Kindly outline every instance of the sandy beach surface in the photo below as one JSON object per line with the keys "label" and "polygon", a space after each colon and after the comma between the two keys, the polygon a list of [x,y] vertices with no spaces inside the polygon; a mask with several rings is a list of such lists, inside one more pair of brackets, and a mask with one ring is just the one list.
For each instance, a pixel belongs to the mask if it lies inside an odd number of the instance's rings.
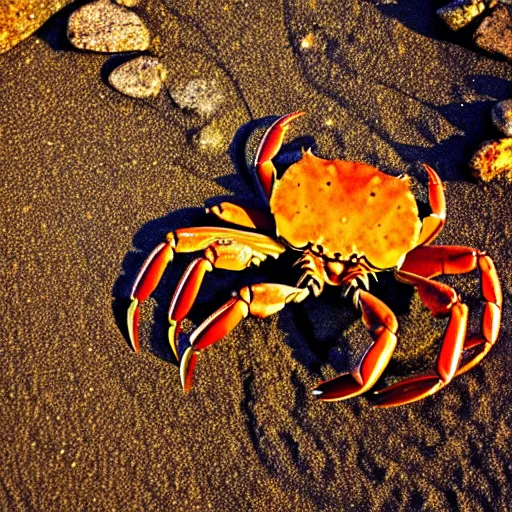
{"label": "sandy beach surface", "polygon": [[[512,184],[503,179],[484,184],[471,177],[467,165],[475,148],[486,139],[499,137],[489,118],[494,102],[512,97],[512,64],[476,49],[467,33],[452,35],[434,14],[442,2],[357,0],[337,2],[306,0],[218,1],[146,0],[135,9],[152,32],[150,51],[168,68],[167,87],[157,98],[142,100],[124,96],[107,85],[108,72],[128,58],[75,50],[66,40],[66,19],[82,2],[72,4],[50,19],[37,33],[0,57],[0,215],[1,235],[0,509],[7,511],[376,511],[506,511],[512,501],[511,399],[512,293]],[[503,288],[503,324],[498,342],[482,363],[430,398],[404,407],[377,410],[366,397],[333,403],[319,402],[309,392],[317,382],[353,368],[371,341],[358,313],[336,288],[266,319],[248,318],[225,339],[199,356],[194,389],[186,396],[180,388],[179,371],[167,341],[167,308],[175,287],[191,256],[178,257],[141,311],[141,354],[133,354],[126,339],[125,316],[131,287],[141,263],[167,233],[179,227],[211,224],[202,207],[231,196],[256,207],[260,202],[247,165],[266,126],[278,116],[301,109],[308,114],[293,124],[280,165],[310,146],[318,156],[366,162],[394,175],[411,173],[419,200],[426,202],[426,178],[418,163],[425,162],[436,169],[446,185],[447,224],[435,243],[463,245],[484,250],[494,259]],[[379,387],[433,367],[446,320],[432,318],[413,289],[385,276],[371,289],[395,311],[400,325],[399,347]],[[197,325],[245,284],[274,278],[293,284],[292,256],[241,273],[220,271],[208,276],[190,320]],[[470,332],[478,332],[482,310],[478,273],[440,279],[454,286],[471,309]],[[198,108],[180,108],[176,99],[189,83],[204,84],[211,94]]]}

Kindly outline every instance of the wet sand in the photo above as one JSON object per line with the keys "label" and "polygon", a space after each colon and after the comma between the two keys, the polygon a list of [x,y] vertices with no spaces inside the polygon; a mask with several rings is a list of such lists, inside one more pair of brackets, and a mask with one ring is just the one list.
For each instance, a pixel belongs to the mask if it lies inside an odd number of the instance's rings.
{"label": "wet sand", "polygon": [[[493,103],[511,96],[512,65],[477,52],[463,33],[458,39],[443,28],[433,12],[440,2],[333,2],[330,8],[322,2],[179,2],[148,0],[139,9],[155,37],[152,50],[167,65],[170,90],[197,78],[215,82],[224,99],[211,121],[179,109],[167,93],[154,100],[130,100],[105,85],[108,72],[122,58],[77,51],[65,42],[65,22],[75,5],[54,16],[38,33],[0,57],[0,135],[2,258],[0,429],[0,508],[4,510],[125,510],[384,511],[507,510],[512,499],[510,431],[512,312],[512,184],[502,181],[480,184],[471,178],[466,164],[479,142],[497,136],[489,119]],[[418,179],[417,196],[425,201],[425,179],[417,163],[428,162],[446,183],[448,221],[435,243],[465,245],[485,250],[494,259],[504,289],[503,324],[498,343],[481,364],[427,400],[394,409],[374,409],[365,397],[336,403],[320,403],[309,393],[318,381],[351,369],[371,341],[357,314],[335,288],[266,320],[248,319],[224,340],[200,356],[194,390],[185,397],[166,337],[166,312],[172,292],[190,257],[178,258],[141,312],[141,355],[130,352],[123,322],[130,288],[141,263],[166,233],[178,227],[211,223],[200,208],[228,195],[257,206],[258,198],[245,163],[270,117],[297,110],[308,112],[289,131],[290,150],[311,146],[320,157],[365,161],[395,175],[408,171]],[[412,289],[384,277],[373,290],[395,311],[400,325],[400,344],[380,386],[432,366],[446,321],[432,319]],[[244,273],[217,272],[209,276],[191,320],[197,324],[246,283],[272,278],[292,279],[284,259]],[[472,308],[471,332],[478,331],[481,311],[478,274],[445,278]],[[205,123],[210,135],[197,140]],[[309,49],[300,44],[311,33]]]}

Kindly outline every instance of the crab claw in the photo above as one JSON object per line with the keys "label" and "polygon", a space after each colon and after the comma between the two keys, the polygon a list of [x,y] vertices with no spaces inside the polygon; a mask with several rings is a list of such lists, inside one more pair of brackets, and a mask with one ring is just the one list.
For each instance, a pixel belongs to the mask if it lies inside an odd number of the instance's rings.
{"label": "crab claw", "polygon": [[294,112],[281,117],[271,125],[265,133],[261,141],[255,156],[255,163],[256,173],[263,193],[267,201],[270,197],[273,185],[275,180],[276,170],[271,160],[277,155],[282,145],[289,123],[301,116],[304,115],[304,112]]}
{"label": "crab claw", "polygon": [[139,272],[136,279],[131,292],[131,303],[127,312],[127,320],[129,339],[133,349],[137,353],[140,351],[138,329],[139,306],[143,301],[147,299],[157,286],[168,263],[173,260],[174,250],[170,242],[166,242],[158,245],[148,257]]}

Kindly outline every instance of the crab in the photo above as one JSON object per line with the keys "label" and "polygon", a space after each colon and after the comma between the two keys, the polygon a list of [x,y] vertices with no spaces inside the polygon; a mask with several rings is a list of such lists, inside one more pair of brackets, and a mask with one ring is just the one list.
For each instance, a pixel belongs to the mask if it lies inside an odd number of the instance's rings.
{"label": "crab", "polygon": [[[439,391],[455,377],[467,371],[482,360],[497,341],[500,325],[502,298],[500,283],[492,259],[481,250],[459,246],[429,245],[441,231],[446,219],[443,183],[435,171],[427,165],[423,165],[428,177],[428,192],[431,214],[420,220],[408,175],[394,177],[364,163],[317,158],[310,150],[302,152],[301,160],[289,166],[279,180],[272,160],[279,152],[290,124],[304,113],[296,112],[280,117],[264,134],[255,157],[254,172],[261,193],[268,207],[266,211],[243,207],[225,201],[206,211],[235,227],[194,227],[177,229],[152,251],[136,277],[127,314],[129,339],[135,352],[139,352],[138,322],[140,305],[156,288],[164,271],[176,253],[202,252],[186,269],[173,295],[169,310],[169,343],[180,365],[180,379],[185,392],[192,387],[195,366],[200,353],[227,335],[248,315],[263,318],[278,312],[290,303],[299,303],[311,295],[318,297],[326,285],[340,287],[351,294],[372,339],[372,343],[354,370],[319,383],[312,393],[319,399],[329,401],[348,399],[370,391],[382,375],[393,355],[397,342],[398,322],[390,308],[370,292],[369,276],[376,276],[382,272],[392,273],[397,280],[415,287],[422,301],[435,317],[448,317],[435,367],[425,375],[411,377],[372,393],[371,397],[377,406],[388,407],[414,402]],[[196,300],[205,274],[215,269],[239,271],[261,263],[269,257],[277,258],[286,251],[296,251],[302,275],[295,285],[264,282],[243,287],[190,334],[186,350],[178,357],[178,339],[183,322]],[[468,309],[453,288],[432,278],[442,275],[467,273],[479,268],[484,303],[480,332],[477,336],[467,337]],[[272,232],[273,237],[257,231]]]}

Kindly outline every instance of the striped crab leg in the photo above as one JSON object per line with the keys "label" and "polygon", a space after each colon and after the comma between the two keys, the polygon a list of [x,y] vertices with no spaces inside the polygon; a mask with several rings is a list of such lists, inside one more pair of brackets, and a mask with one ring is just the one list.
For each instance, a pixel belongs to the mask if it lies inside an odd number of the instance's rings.
{"label": "striped crab leg", "polygon": [[131,292],[131,301],[127,315],[129,338],[135,353],[140,351],[138,331],[139,305],[150,296],[157,286],[167,266],[172,260],[175,253],[185,253],[204,251],[204,256],[193,261],[188,267],[180,281],[172,299],[169,314],[170,327],[169,336],[171,347],[177,357],[176,340],[181,322],[187,314],[195,301],[205,274],[215,268],[231,270],[241,270],[253,265],[257,265],[269,256],[276,258],[285,251],[285,247],[270,237],[258,233],[246,232],[230,228],[212,227],[195,227],[179,229],[167,235],[167,242],[160,244],[149,256],[139,271]]}
{"label": "striped crab leg", "polygon": [[395,315],[384,303],[366,291],[358,290],[356,295],[358,303],[361,308],[363,321],[374,341],[354,371],[337,376],[321,383],[311,392],[323,401],[336,401],[351,398],[366,392],[373,387],[387,366],[394,352],[397,342],[397,334],[398,325]]}
{"label": "striped crab leg", "polygon": [[462,303],[454,289],[447,285],[404,271],[395,271],[395,277],[400,281],[416,287],[423,302],[435,317],[443,317],[448,316],[449,320],[443,336],[434,373],[409,378],[396,384],[377,391],[373,396],[378,407],[387,407],[406,404],[422,399],[437,392],[449,383],[456,374],[466,337],[468,317],[468,306]]}
{"label": "striped crab leg", "polygon": [[278,312],[291,302],[302,302],[310,293],[308,288],[302,288],[274,283],[261,283],[243,287],[238,294],[221,307],[209,317],[191,334],[190,339],[191,346],[185,351],[181,360],[180,371],[181,380],[184,391],[190,390],[193,384],[193,376],[198,356],[201,352],[222,339],[238,325],[242,319],[250,315],[255,317],[264,318]]}
{"label": "striped crab leg", "polygon": [[467,351],[475,349],[476,353],[457,370],[457,375],[464,373],[480,362],[487,354],[496,342],[498,337],[501,322],[502,294],[500,282],[492,259],[483,252],[472,248],[460,246],[433,246],[429,247],[417,247],[407,255],[401,269],[428,278],[443,275],[463,274],[479,269],[481,277],[481,293],[485,302],[481,325],[481,332],[479,336],[468,338],[464,345],[464,356]]}

